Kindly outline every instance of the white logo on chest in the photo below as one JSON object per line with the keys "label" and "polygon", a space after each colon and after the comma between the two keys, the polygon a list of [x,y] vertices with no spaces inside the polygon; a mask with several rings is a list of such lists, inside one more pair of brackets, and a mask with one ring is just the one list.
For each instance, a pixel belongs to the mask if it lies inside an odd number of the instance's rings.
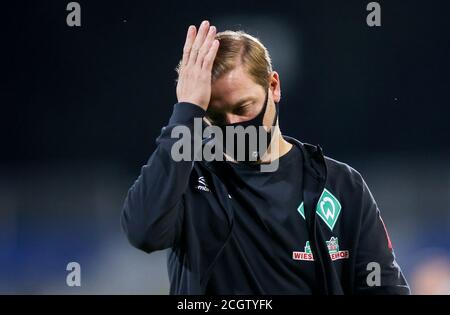
{"label": "white logo on chest", "polygon": [[[336,210],[335,205],[333,201],[330,197],[325,197],[320,203],[320,208],[322,213],[328,221],[331,218],[333,221],[335,217],[335,212]],[[325,204],[329,204],[330,206],[329,205],[325,211]]]}
{"label": "white logo on chest", "polygon": [[198,185],[194,187],[197,188],[199,190],[209,192],[210,190],[206,182],[204,177],[202,176],[201,175],[198,179]]}

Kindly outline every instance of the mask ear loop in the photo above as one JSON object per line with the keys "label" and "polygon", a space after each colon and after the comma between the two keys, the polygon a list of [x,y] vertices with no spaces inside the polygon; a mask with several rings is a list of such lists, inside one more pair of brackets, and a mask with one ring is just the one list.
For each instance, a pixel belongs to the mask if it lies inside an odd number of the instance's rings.
{"label": "mask ear loop", "polygon": [[262,119],[261,123],[263,124],[263,119],[265,114],[267,110],[267,107],[269,99],[268,97],[269,95],[269,91],[266,91],[266,93],[263,109],[262,109],[260,114],[258,115],[262,114]]}
{"label": "mask ear loop", "polygon": [[[275,109],[275,113],[273,121],[271,127],[275,128],[278,118],[278,101],[276,104],[274,101]],[[267,104],[268,102],[268,93],[270,92],[267,92]],[[273,130],[269,131],[272,132],[272,131]]]}
{"label": "mask ear loop", "polygon": [[[272,132],[274,133],[276,125],[278,118],[278,102],[273,104],[275,104],[275,113],[273,121],[269,131],[266,133],[271,136],[270,137],[268,140],[267,146],[269,146],[273,136]],[[268,95],[269,97],[269,88],[266,92],[266,99],[263,111],[264,111],[264,115],[267,109],[268,102],[269,100]],[[258,156],[257,161],[261,161],[261,156],[258,148]],[[264,116],[263,116],[262,117],[262,123],[263,125],[263,120]]]}

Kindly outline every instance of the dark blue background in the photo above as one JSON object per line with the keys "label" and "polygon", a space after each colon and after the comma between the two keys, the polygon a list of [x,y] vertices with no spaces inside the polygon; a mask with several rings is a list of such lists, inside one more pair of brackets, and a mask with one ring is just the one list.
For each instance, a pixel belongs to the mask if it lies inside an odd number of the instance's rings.
{"label": "dark blue background", "polygon": [[[382,27],[369,28],[366,23],[366,1],[347,0],[333,1],[111,1],[79,1],[82,9],[82,28],[73,28],[66,26],[66,1],[10,1],[1,4],[0,178],[0,292],[167,293],[167,279],[163,254],[145,255],[134,251],[126,242],[118,226],[121,205],[127,190],[155,147],[154,140],[167,121],[175,101],[175,68],[180,57],[187,26],[208,19],[220,29],[244,29],[260,37],[272,53],[274,68],[280,72],[282,92],[280,107],[282,131],[303,141],[321,145],[327,155],[351,164],[363,174],[377,199],[396,248],[399,259],[409,278],[414,279],[417,253],[434,246],[448,258],[450,232],[450,151],[449,104],[450,6],[448,1],[381,1]],[[70,261],[80,261],[86,279],[81,289],[66,288],[65,265]]]}

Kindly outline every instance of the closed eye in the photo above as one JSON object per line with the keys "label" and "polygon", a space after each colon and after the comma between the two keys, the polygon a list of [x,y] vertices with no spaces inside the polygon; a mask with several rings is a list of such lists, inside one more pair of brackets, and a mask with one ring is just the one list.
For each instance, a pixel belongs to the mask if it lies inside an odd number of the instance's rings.
{"label": "closed eye", "polygon": [[242,105],[236,108],[233,112],[234,114],[239,115],[244,115],[248,113],[249,112],[250,104],[246,104]]}

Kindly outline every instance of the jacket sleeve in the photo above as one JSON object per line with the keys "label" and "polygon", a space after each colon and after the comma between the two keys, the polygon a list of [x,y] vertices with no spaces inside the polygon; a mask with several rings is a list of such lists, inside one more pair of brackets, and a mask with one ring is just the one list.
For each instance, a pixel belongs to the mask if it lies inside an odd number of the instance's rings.
{"label": "jacket sleeve", "polygon": [[[122,227],[132,245],[148,253],[156,250],[160,250],[171,247],[177,242],[181,232],[184,212],[184,194],[187,188],[194,161],[195,149],[201,149],[201,122],[200,128],[195,128],[197,138],[194,137],[194,118],[201,119],[206,112],[199,106],[189,103],[176,103],[172,115],[167,126],[162,128],[161,134],[156,141],[157,147],[150,157],[146,165],[142,167],[140,174],[128,192],[124,204],[121,219]],[[180,140],[180,134],[172,138],[172,131],[177,126],[192,136],[187,139],[191,145],[190,159],[178,161],[173,159],[171,153],[173,145]],[[194,139],[200,139],[200,146],[193,146]]]}
{"label": "jacket sleeve", "polygon": [[360,231],[356,262],[356,283],[355,294],[410,294],[410,290],[405,278],[401,270],[395,259],[394,251],[385,225],[381,217],[379,209],[368,187],[363,178],[359,176],[361,182],[362,196],[361,200],[362,208],[361,227]]}

